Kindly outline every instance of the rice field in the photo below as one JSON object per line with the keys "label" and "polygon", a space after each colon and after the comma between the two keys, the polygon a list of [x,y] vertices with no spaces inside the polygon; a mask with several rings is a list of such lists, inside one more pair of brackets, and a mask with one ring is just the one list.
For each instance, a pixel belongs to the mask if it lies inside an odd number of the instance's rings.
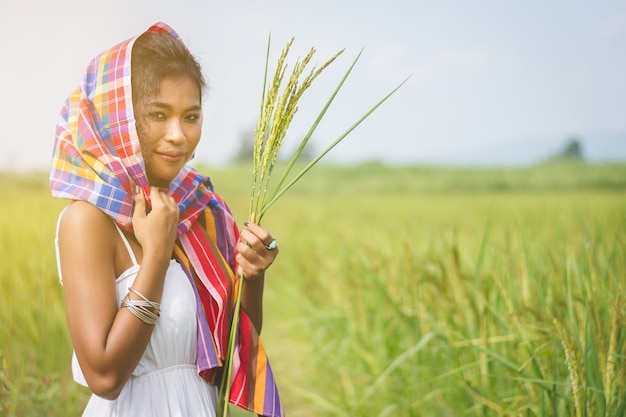
{"label": "rice field", "polygon": [[[289,416],[626,416],[626,165],[548,165],[511,169],[450,169],[427,167],[389,167],[371,164],[353,167],[318,166],[267,213],[263,223],[278,240],[282,251],[269,273],[266,288],[263,338]],[[71,381],[70,369],[71,350],[60,286],[57,279],[53,242],[56,217],[65,203],[50,198],[45,175],[13,176],[1,174],[0,179],[0,350],[1,408],[3,416],[78,416],[90,393]],[[248,209],[249,167],[206,169],[242,223]]]}

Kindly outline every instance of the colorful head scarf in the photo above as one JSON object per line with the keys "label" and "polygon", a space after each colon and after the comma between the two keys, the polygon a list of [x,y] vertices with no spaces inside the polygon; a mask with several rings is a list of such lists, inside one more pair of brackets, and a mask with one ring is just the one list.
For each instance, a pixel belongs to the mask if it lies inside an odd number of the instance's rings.
{"label": "colorful head scarf", "polygon": [[[65,102],[58,120],[50,176],[51,191],[54,197],[86,201],[101,209],[119,225],[127,230],[131,228],[134,186],[140,186],[147,196],[149,187],[137,132],[132,103],[131,74],[131,52],[135,37],[113,47],[94,58],[88,66],[82,83]],[[171,183],[168,193],[174,197],[180,210],[177,241],[174,255],[178,259],[193,285],[198,304],[198,369],[201,376],[214,383],[219,381],[226,348],[235,296],[235,245],[238,239],[238,229],[230,211],[221,197],[214,192],[210,180],[186,165]],[[282,416],[283,412],[276,386],[265,352],[256,332],[245,312],[241,311],[234,365],[230,402],[245,409],[264,416]],[[149,28],[147,32],[164,32],[180,39],[174,30],[164,23],[157,23]]]}

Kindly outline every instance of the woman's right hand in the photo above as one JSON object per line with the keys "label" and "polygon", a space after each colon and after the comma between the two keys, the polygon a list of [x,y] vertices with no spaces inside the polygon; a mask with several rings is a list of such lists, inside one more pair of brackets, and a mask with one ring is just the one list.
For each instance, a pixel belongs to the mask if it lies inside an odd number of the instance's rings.
{"label": "woman's right hand", "polygon": [[150,187],[151,212],[146,212],[146,199],[141,189],[138,186],[134,196],[134,203],[135,203],[132,221],[135,237],[138,242],[142,247],[142,252],[154,252],[158,254],[170,256],[175,241],[179,216],[179,210],[173,197],[169,196],[156,187]]}

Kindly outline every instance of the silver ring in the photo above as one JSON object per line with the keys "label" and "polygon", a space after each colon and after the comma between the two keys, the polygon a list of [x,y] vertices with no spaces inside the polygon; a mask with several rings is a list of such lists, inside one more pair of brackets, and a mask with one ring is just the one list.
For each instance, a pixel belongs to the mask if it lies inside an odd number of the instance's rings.
{"label": "silver ring", "polygon": [[278,240],[274,239],[267,245],[265,245],[266,249],[271,250],[276,249],[278,245],[277,246],[277,241]]}

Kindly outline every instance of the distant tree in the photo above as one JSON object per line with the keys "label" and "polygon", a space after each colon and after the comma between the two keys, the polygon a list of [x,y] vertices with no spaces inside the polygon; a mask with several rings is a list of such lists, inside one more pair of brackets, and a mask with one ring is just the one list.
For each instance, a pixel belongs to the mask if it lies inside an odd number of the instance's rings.
{"label": "distant tree", "polygon": [[233,159],[236,162],[252,162],[253,158],[254,146],[255,128],[253,127],[245,130],[240,133],[239,138],[239,148],[235,155]]}
{"label": "distant tree", "polygon": [[[254,149],[255,127],[251,127],[242,131],[239,137],[239,147],[233,159],[234,162],[252,162],[253,158]],[[311,145],[311,141],[309,141],[300,155],[299,161],[310,162],[314,157]],[[278,158],[282,158],[280,154]]]}
{"label": "distant tree", "polygon": [[556,161],[584,161],[583,151],[579,137],[571,137],[566,143],[564,147],[551,158],[551,160]]}
{"label": "distant tree", "polygon": [[[307,163],[313,160],[317,155],[314,154],[313,142],[313,138],[311,138],[307,143],[299,156],[298,161]],[[286,157],[286,159],[290,159],[292,157],[292,153]],[[278,156],[282,159],[280,155]],[[295,153],[295,148],[294,151]]]}

